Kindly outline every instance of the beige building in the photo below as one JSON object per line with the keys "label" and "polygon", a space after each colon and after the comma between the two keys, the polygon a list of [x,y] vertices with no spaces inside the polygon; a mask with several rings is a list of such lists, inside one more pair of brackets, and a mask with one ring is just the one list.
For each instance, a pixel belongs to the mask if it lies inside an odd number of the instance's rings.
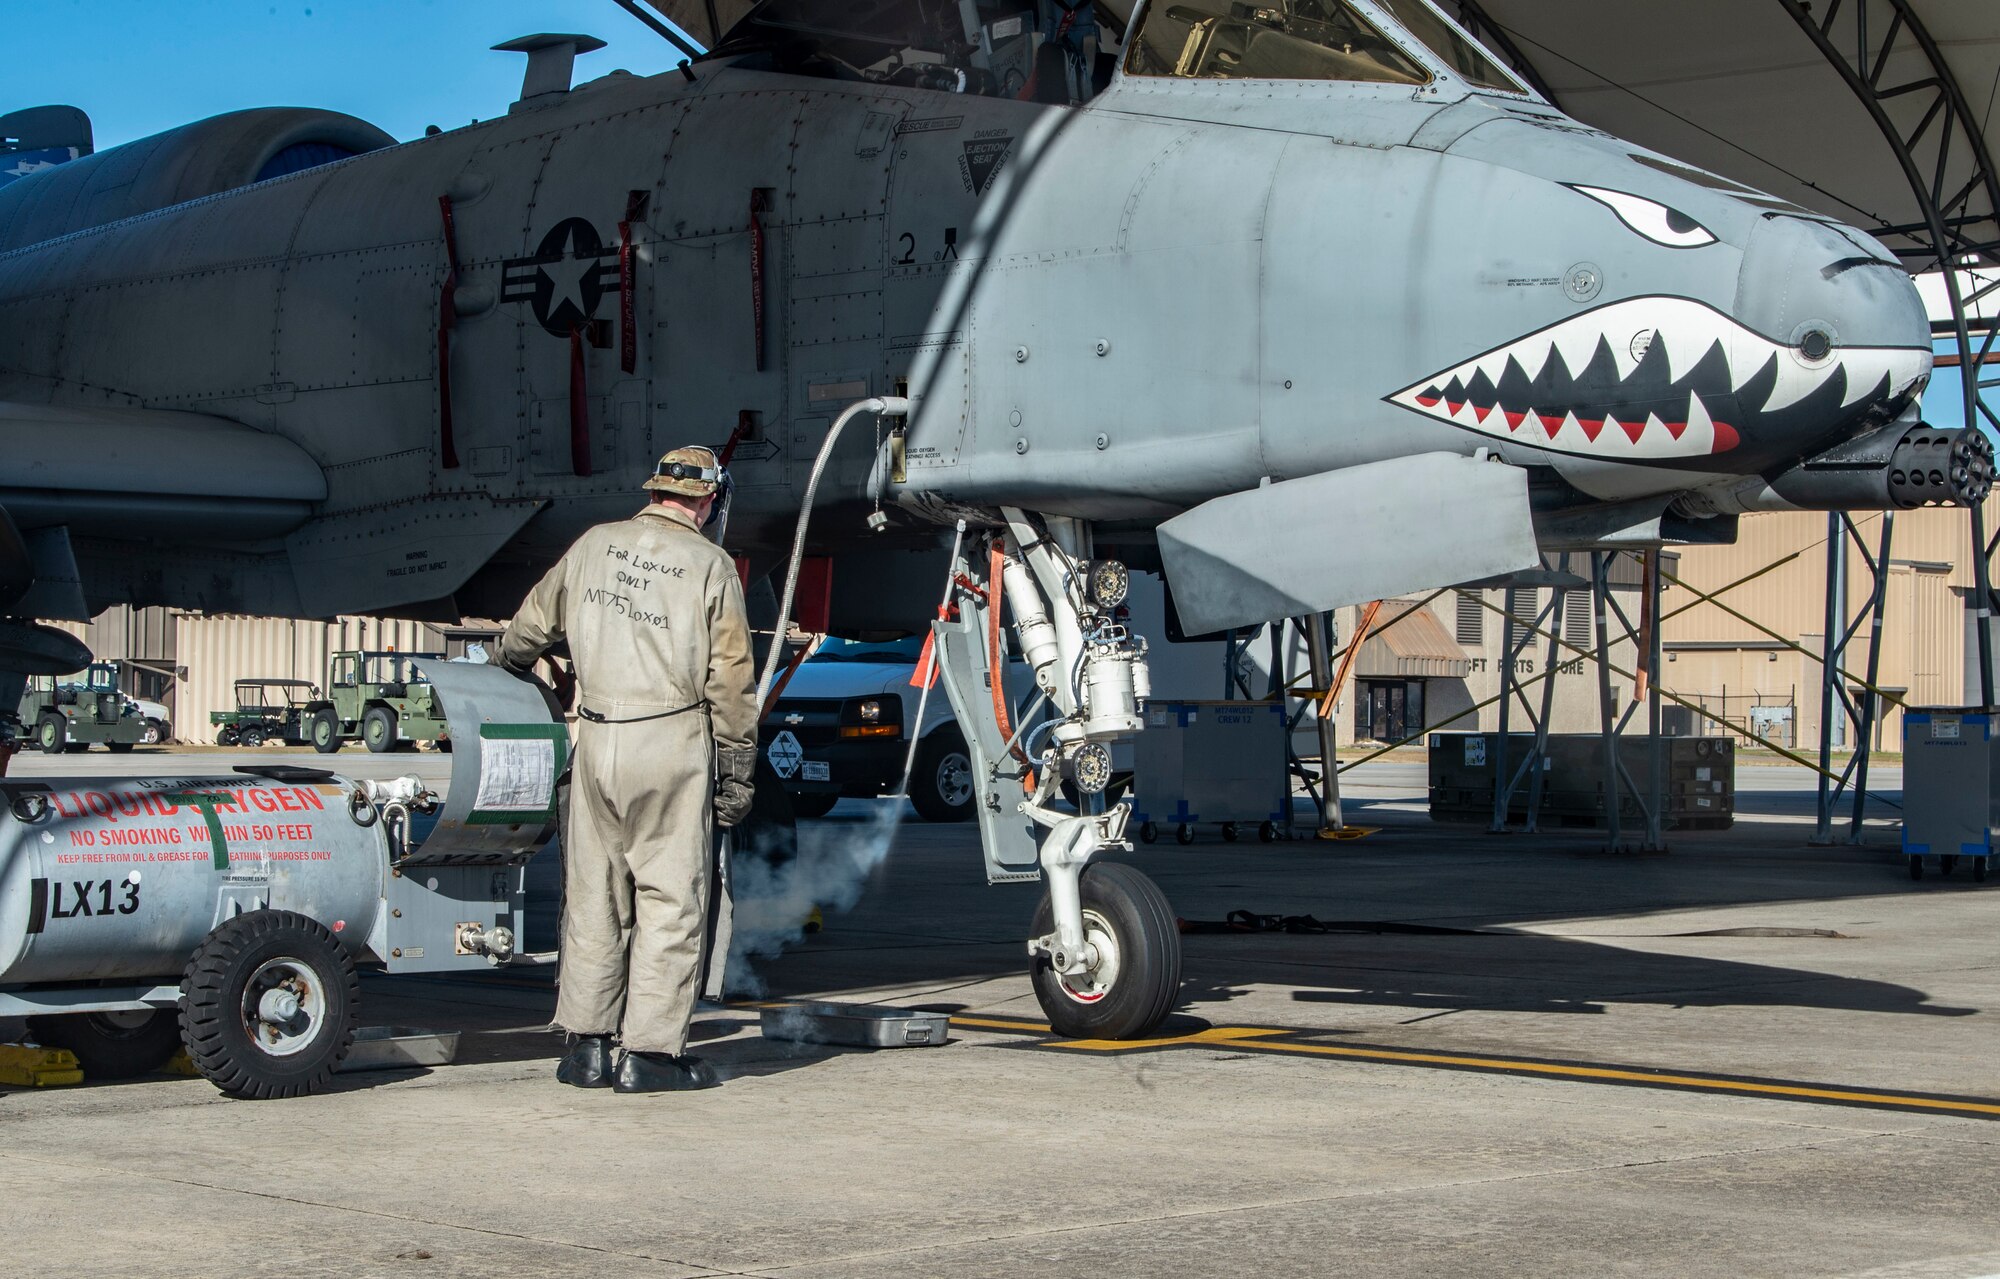
{"label": "beige building", "polygon": [[[1742,729],[1782,746],[1817,745],[1827,570],[1828,517],[1817,512],[1745,516],[1735,546],[1679,548],[1663,557],[1662,688],[1669,696],[1662,721],[1667,732],[1712,733]],[[1401,740],[1422,727],[1493,730],[1499,726],[1500,667],[1516,618],[1532,622],[1549,603],[1550,590],[1450,591],[1387,603],[1377,625],[1430,599],[1422,617],[1400,622],[1365,642],[1340,710],[1342,741]],[[1896,513],[1890,552],[1878,687],[1888,699],[1873,735],[1877,748],[1898,749],[1901,705],[1960,705],[1966,664],[1964,599],[1972,587],[1969,522],[1964,511],[1932,508]],[[1548,708],[1552,732],[1595,732],[1599,723],[1597,671],[1570,648],[1561,648],[1551,677],[1546,638],[1536,635],[1514,663],[1524,696],[1540,711],[1545,682],[1554,685]],[[1592,648],[1594,630],[1588,593],[1572,592],[1548,627],[1576,646]],[[1849,538],[1846,557],[1847,620],[1866,608],[1875,581],[1859,546]],[[1610,685],[1621,714],[1636,692],[1636,644],[1620,637],[1613,647]],[[1612,568],[1613,591],[1632,623],[1642,622],[1637,558],[1621,555]],[[1857,699],[1867,671],[1871,630],[1865,625],[1849,646],[1842,668],[1844,680]],[[1878,555],[1884,516],[1871,512],[1854,520],[1868,558]],[[1351,634],[1360,611],[1341,613],[1342,634]],[[1836,743],[1846,744],[1845,717],[1836,711]],[[1577,555],[1572,569],[1587,575],[1587,556]],[[1525,726],[1518,702],[1509,719]],[[1644,729],[1643,709],[1632,726]]]}

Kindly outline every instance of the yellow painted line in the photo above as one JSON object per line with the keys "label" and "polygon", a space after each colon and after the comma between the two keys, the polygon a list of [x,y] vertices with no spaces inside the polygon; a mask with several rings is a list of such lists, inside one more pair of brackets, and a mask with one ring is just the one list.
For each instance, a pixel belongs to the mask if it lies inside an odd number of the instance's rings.
{"label": "yellow painted line", "polygon": [[[1812,1102],[1824,1102],[2000,1118],[2000,1101],[1929,1097],[1798,1083],[1766,1082],[1608,1066],[1555,1063],[1523,1059],[1335,1045],[1273,1038],[1301,1032],[1293,1028],[1213,1027],[1187,1035],[1135,1040],[1045,1040],[1037,1046],[1054,1049],[1104,1053],[1143,1051],[1172,1047],[1225,1046],[1268,1053],[1335,1058],[1375,1063],[1465,1069],[1563,1079],[1639,1085]],[[954,1017],[951,1023],[977,1029],[1052,1033],[1047,1023],[986,1017]]]}
{"label": "yellow painted line", "polygon": [[1002,1019],[983,1017],[954,1016],[950,1018],[950,1025],[979,1029],[988,1029],[1018,1031],[1036,1031],[1044,1033],[1053,1033],[1050,1024],[1022,1020]]}

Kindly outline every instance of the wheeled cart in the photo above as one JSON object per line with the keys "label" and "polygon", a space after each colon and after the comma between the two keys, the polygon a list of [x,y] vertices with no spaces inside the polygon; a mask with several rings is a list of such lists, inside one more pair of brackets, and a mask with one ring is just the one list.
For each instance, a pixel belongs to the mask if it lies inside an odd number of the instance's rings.
{"label": "wheeled cart", "polygon": [[0,782],[0,1016],[27,1016],[38,1041],[73,1052],[89,1078],[118,1078],[155,1071],[184,1045],[196,1069],[227,1094],[248,1098],[295,1096],[322,1086],[354,1042],[359,998],[358,967],[397,973],[476,970],[519,958],[526,862],[553,836],[568,739],[558,710],[542,688],[494,667],[436,661],[427,673],[447,699],[459,741],[448,798],[441,800],[413,776],[385,783],[354,780],[325,770],[277,765],[237,768],[233,774]]}
{"label": "wheeled cart", "polygon": [[1286,749],[1287,718],[1284,703],[1269,701],[1154,701],[1146,707],[1146,730],[1134,739],[1134,819],[1140,841],[1151,845],[1168,832],[1182,845],[1193,843],[1199,827],[1214,826],[1225,842],[1233,842],[1252,829],[1263,843],[1274,842],[1283,817],[1288,784]]}
{"label": "wheeled cart", "polygon": [[2000,824],[2000,744],[1994,737],[1995,711],[1991,708],[1913,708],[1904,715],[1904,793],[1901,853],[1913,881],[1923,878],[1928,861],[1944,876],[1952,875],[1962,861],[1968,864],[1973,880],[1985,882],[1994,866],[1994,828]]}

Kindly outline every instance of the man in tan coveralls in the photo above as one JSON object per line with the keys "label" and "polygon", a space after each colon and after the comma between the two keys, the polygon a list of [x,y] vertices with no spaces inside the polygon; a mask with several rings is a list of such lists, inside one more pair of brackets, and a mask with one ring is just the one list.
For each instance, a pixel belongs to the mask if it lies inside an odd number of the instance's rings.
{"label": "man in tan coveralls", "polygon": [[[563,1083],[636,1092],[701,1088],[717,1082],[710,1066],[683,1053],[700,978],[712,854],[711,826],[737,824],[750,808],[756,729],[751,648],[740,582],[731,558],[703,535],[726,479],[711,449],[690,446],[667,453],[646,485],[653,502],[629,520],[597,526],[585,533],[532,591],[500,640],[500,664],[523,673],[555,645],[567,640],[578,683],[578,726],[566,847],[558,1021],[573,1037],[556,1074]],[[625,1051],[613,1068],[610,1040],[616,1033]]]}

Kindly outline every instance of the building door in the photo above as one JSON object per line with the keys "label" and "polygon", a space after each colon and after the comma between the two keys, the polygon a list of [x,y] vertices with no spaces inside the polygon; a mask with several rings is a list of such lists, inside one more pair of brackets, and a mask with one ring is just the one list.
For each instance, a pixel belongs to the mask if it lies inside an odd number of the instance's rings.
{"label": "building door", "polygon": [[1422,680],[1362,680],[1358,702],[1357,736],[1385,742],[1400,741],[1422,730],[1424,723],[1424,690]]}

